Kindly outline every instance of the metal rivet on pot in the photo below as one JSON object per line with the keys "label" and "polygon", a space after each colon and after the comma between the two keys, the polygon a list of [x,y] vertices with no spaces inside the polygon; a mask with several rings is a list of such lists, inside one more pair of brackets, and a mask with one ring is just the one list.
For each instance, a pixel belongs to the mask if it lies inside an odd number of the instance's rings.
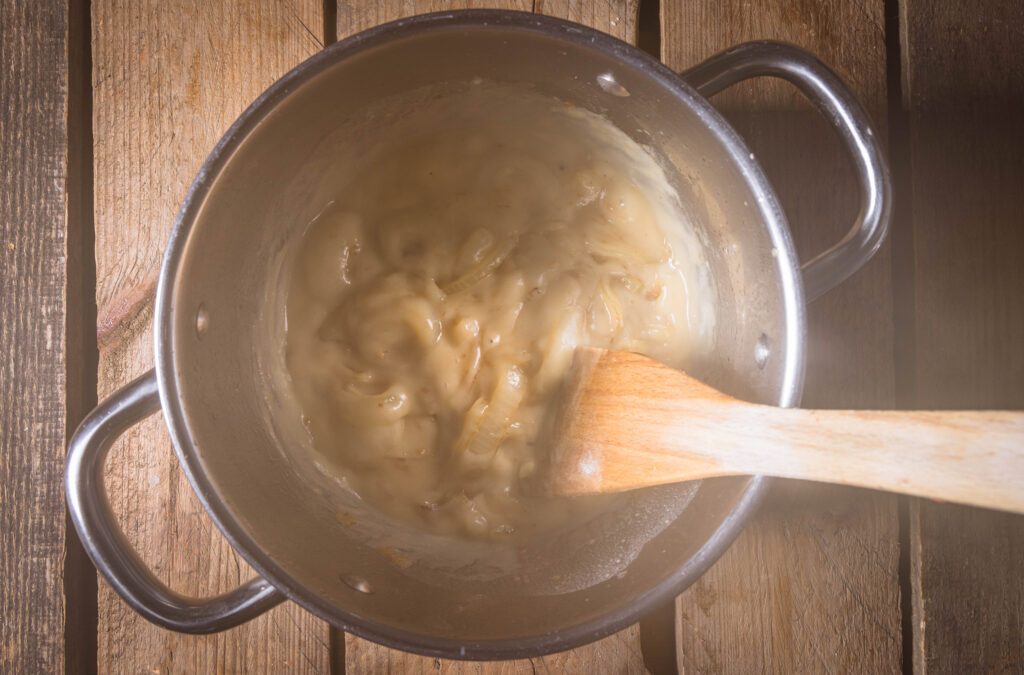
{"label": "metal rivet on pot", "polygon": [[374,593],[369,583],[365,580],[355,576],[349,575],[339,575],[340,580],[348,586],[357,591],[362,593],[369,594]]}
{"label": "metal rivet on pot", "polygon": [[599,86],[606,92],[618,97],[626,97],[630,96],[630,92],[626,88],[619,84],[612,73],[607,72],[598,75],[596,79]]}
{"label": "metal rivet on pot", "polygon": [[759,369],[763,369],[770,354],[770,347],[771,343],[769,338],[766,334],[762,333],[759,338],[755,346],[754,353],[755,362]]}
{"label": "metal rivet on pot", "polygon": [[202,338],[207,331],[209,326],[209,320],[207,311],[204,304],[201,303],[196,313],[195,326],[197,337]]}

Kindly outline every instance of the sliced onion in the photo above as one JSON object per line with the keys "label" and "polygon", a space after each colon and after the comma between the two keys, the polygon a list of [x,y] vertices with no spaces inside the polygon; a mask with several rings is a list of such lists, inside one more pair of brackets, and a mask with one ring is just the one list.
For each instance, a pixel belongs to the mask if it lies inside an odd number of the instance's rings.
{"label": "sliced onion", "polygon": [[612,289],[607,276],[600,281],[599,289],[602,300],[611,325],[612,335],[617,333],[623,328],[623,315],[621,302]]}
{"label": "sliced onion", "polygon": [[644,255],[636,248],[614,236],[602,236],[597,233],[587,238],[584,245],[588,253],[598,262],[609,261],[609,260],[619,262],[628,267],[648,262]]}
{"label": "sliced onion", "polygon": [[379,394],[366,394],[354,391],[352,387],[339,383],[332,390],[338,414],[349,423],[357,427],[364,427],[390,424],[398,421],[410,413],[411,407],[408,394],[401,385],[393,385]]}
{"label": "sliced onion", "polygon": [[516,244],[516,237],[507,237],[489,248],[487,252],[480,260],[461,275],[441,286],[442,291],[447,295],[457,293],[474,285],[494,272],[504,261],[514,248]]}
{"label": "sliced onion", "polygon": [[575,348],[581,343],[581,317],[577,311],[567,311],[556,329],[551,333],[543,350],[541,364],[536,373],[534,383],[535,395],[544,395],[549,389],[560,381],[569,367]]}
{"label": "sliced onion", "polygon": [[514,414],[522,401],[525,391],[525,377],[518,366],[510,365],[504,371],[497,381],[489,404],[485,405],[480,413],[476,429],[464,430],[464,434],[471,438],[460,438],[459,446],[464,447],[464,452],[471,455],[492,455],[507,435]]}
{"label": "sliced onion", "polygon": [[478,433],[488,407],[486,400],[482,398],[478,398],[473,404],[467,412],[464,418],[463,426],[458,439],[455,444],[455,450],[457,454],[463,453],[472,442]]}

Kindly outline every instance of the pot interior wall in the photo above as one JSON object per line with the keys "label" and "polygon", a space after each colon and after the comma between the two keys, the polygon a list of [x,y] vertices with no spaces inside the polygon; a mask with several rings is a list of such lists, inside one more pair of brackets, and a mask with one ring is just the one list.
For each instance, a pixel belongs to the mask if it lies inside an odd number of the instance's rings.
{"label": "pot interior wall", "polygon": [[[196,199],[172,298],[174,376],[178,378],[185,420],[196,451],[185,448],[186,463],[205,478],[196,483],[208,503],[222,501],[220,525],[247,538],[259,548],[243,553],[306,605],[340,624],[357,624],[417,647],[450,638],[468,644],[544,635],[549,649],[557,648],[564,629],[604,617],[621,622],[631,606],[656,586],[704,563],[695,557],[748,489],[747,477],[639,491],[622,497],[618,510],[580,530],[537,542],[525,551],[485,544],[441,542],[381,519],[315,469],[293,405],[283,396],[283,292],[291,243],[334,195],[346,172],[358,170],[360,157],[372,144],[374,125],[356,121],[364,107],[380,99],[430,85],[442,92],[478,77],[496,81],[531,82],[541,91],[602,114],[651,151],[664,163],[703,239],[718,295],[714,356],[691,370],[726,391],[759,402],[783,403],[784,356],[801,337],[787,330],[780,269],[792,260],[788,239],[772,241],[765,227],[766,211],[717,137],[707,129],[707,115],[663,87],[655,76],[593,47],[570,32],[558,38],[527,29],[501,26],[439,29],[343,48],[349,55],[272,94],[260,105],[270,113],[240,128],[240,142],[208,180],[209,191]],[[598,85],[597,75],[611,73],[630,95],[616,97]],[[755,344],[767,340],[772,352],[759,367],[754,361]],[[201,336],[196,330],[196,314],[203,311],[208,324]]]}

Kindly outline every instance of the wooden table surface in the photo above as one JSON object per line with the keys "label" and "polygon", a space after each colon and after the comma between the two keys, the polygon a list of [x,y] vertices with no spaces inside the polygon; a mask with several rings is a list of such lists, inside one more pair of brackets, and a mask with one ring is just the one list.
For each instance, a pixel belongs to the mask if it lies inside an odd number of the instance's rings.
{"label": "wooden table surface", "polygon": [[[228,125],[267,85],[324,46],[383,21],[426,11],[473,6],[506,7],[572,19],[638,44],[678,71],[742,40],[772,38],[804,46],[834,68],[858,95],[886,138],[898,194],[891,239],[864,270],[810,307],[807,407],[1024,408],[1024,2],[940,0],[518,0],[475,2],[432,0],[313,0],[229,2],[190,0],[5,0],[0,7],[0,354],[0,672],[527,672],[814,672],[1024,672],[1024,517],[852,489],[780,481],[762,510],[723,558],[681,597],[640,624],[592,645],[529,661],[481,664],[444,661],[401,653],[338,632],[290,602],[227,633],[200,637],[169,633],[136,616],[96,575],[67,524],[61,486],[66,439],[94,402],[152,366],[152,301],[158,266],[177,207],[198,167]],[[181,591],[202,596],[229,589],[252,574],[203,513],[177,464],[161,419],[156,415],[132,430],[112,453],[106,478],[115,510],[129,537],[158,576]],[[811,256],[842,236],[857,207],[851,172],[830,130],[789,85],[757,80],[713,99],[749,142],[782,197],[801,257]]]}

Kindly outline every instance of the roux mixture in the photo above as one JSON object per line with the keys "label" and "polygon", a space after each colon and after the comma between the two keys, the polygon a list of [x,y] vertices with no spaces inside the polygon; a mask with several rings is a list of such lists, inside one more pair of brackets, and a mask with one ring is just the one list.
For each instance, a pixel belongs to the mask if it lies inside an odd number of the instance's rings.
{"label": "roux mixture", "polygon": [[491,539],[518,536],[556,520],[583,516],[601,506],[602,499],[545,500],[522,494],[519,481],[531,473],[544,446],[538,435],[545,412],[579,344],[641,352],[677,367],[707,348],[713,316],[705,267],[697,241],[661,168],[642,148],[600,116],[536,94],[479,83],[460,94],[435,101],[394,124],[351,183],[338,186],[337,198],[308,226],[295,257],[287,304],[286,363],[315,449],[361,498],[391,515],[431,531]]}

